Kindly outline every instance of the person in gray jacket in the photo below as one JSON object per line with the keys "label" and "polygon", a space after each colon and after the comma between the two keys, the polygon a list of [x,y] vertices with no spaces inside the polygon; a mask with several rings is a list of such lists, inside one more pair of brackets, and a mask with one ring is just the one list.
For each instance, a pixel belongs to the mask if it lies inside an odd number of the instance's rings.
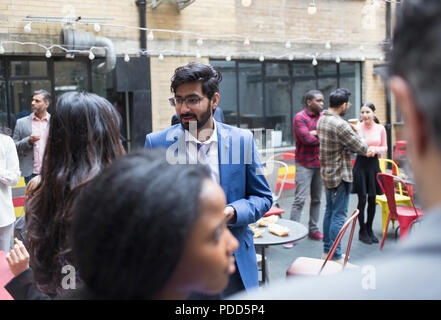
{"label": "person in gray jacket", "polygon": [[39,90],[34,92],[31,105],[32,113],[25,117],[18,119],[14,130],[13,137],[17,150],[19,158],[21,172],[25,179],[26,184],[35,176],[40,173],[45,148],[49,130],[50,115],[47,110],[51,102],[51,95],[45,90]]}
{"label": "person in gray jacket", "polygon": [[440,89],[441,57],[441,0],[408,0],[403,2],[397,16],[389,63],[389,86],[395,97],[404,119],[408,144],[408,153],[418,194],[423,205],[425,214],[422,221],[415,225],[403,243],[398,242],[392,252],[384,253],[376,259],[367,259],[356,264],[361,267],[355,271],[348,270],[333,276],[315,277],[295,277],[247,295],[235,296],[239,299],[441,299],[441,172],[440,168],[441,158],[441,93]]}

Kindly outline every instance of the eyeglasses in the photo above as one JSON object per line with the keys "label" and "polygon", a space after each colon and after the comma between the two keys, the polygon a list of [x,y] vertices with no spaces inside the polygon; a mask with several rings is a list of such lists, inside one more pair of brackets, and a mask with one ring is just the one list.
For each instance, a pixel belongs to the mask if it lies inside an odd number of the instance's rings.
{"label": "eyeglasses", "polygon": [[175,97],[177,98],[169,98],[170,105],[173,107],[180,106],[185,102],[186,106],[190,108],[199,106],[200,103],[203,98],[205,98],[206,97],[201,97],[197,95],[193,95],[185,98]]}

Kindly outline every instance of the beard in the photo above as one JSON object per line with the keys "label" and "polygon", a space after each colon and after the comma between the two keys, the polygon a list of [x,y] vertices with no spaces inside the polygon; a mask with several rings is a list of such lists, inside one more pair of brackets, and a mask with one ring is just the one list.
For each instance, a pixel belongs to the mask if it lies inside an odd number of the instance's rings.
{"label": "beard", "polygon": [[198,130],[204,127],[208,121],[212,116],[211,100],[210,102],[209,100],[207,108],[199,117],[196,115],[192,113],[181,114],[180,117],[180,122],[182,126],[185,130],[189,130],[190,122],[184,123],[183,124],[182,117],[187,116],[192,116],[196,119],[197,129]]}

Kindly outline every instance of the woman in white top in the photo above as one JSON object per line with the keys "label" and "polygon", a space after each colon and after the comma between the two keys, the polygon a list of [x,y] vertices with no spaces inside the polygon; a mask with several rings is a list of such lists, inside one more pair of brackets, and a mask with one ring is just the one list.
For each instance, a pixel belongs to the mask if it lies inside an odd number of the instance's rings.
{"label": "woman in white top", "polygon": [[14,229],[15,215],[12,199],[12,194],[11,187],[17,184],[20,177],[19,160],[14,142],[12,138],[4,133],[6,129],[0,130],[0,250],[7,252],[9,251]]}

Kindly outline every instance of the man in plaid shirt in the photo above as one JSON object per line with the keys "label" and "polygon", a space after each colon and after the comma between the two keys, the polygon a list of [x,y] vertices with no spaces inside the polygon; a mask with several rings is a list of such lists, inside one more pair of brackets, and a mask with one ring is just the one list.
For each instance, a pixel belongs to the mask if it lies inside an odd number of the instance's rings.
{"label": "man in plaid shirt", "polygon": [[[318,137],[320,142],[319,155],[321,167],[321,174],[326,190],[326,209],[323,224],[323,232],[324,252],[323,257],[326,257],[331,247],[346,219],[349,198],[353,179],[352,174],[352,168],[350,158],[350,152],[354,152],[361,155],[366,155],[368,147],[365,141],[361,139],[357,133],[355,128],[342,118],[346,113],[351,104],[349,101],[350,92],[346,89],[340,88],[330,93],[330,104],[329,109],[324,111],[317,124]],[[344,258],[341,252],[341,247],[339,244],[332,259],[342,263]]]}
{"label": "man in plaid shirt", "polygon": [[[299,222],[304,204],[309,192],[311,196],[309,226],[309,238],[316,240],[320,240],[324,237],[320,232],[318,226],[319,219],[322,188],[322,183],[320,173],[319,150],[319,142],[316,129],[324,104],[324,97],[321,91],[317,90],[310,90],[305,95],[306,108],[295,115],[293,123],[293,128],[296,144],[296,174],[295,178],[296,182],[295,196],[291,211],[291,220]],[[293,246],[293,243],[288,243],[283,246],[289,248]]]}

